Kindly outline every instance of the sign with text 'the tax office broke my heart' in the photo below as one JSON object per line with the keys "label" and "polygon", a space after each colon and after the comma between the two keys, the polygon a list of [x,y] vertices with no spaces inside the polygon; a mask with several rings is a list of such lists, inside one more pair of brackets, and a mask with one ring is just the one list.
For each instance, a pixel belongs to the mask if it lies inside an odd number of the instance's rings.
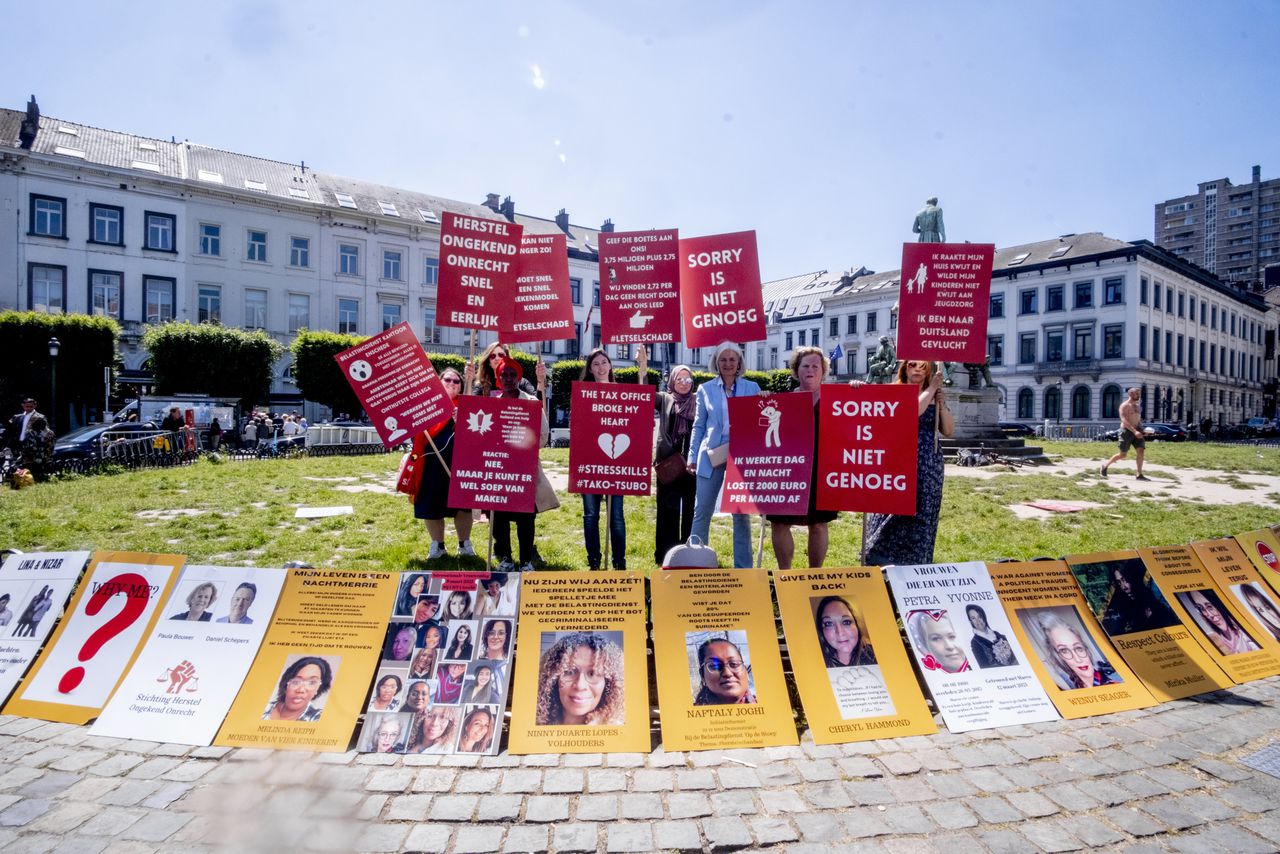
{"label": "sign with text 'the tax office broke my heart'", "polygon": [[580,381],[572,383],[570,415],[569,492],[599,495],[646,495],[650,494],[654,393],[652,387],[629,384]]}
{"label": "sign with text 'the tax office broke my heart'", "polygon": [[680,270],[680,296],[684,325],[686,346],[693,348],[714,346],[725,340],[742,343],[766,339],[766,330],[755,231],[680,239],[679,244]]}
{"label": "sign with text 'the tax office broke my heart'", "polygon": [[897,352],[900,358],[979,363],[986,359],[986,332],[995,245],[984,244],[905,243],[903,249]]}

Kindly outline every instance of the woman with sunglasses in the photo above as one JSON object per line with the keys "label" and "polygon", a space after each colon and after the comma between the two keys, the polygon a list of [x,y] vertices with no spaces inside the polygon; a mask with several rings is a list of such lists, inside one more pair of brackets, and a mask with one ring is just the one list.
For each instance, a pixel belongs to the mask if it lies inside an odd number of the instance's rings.
{"label": "woman with sunglasses", "polygon": [[[670,370],[666,391],[657,391],[657,442],[655,464],[675,455],[687,460],[696,410],[696,400],[692,370],[681,363]],[[685,468],[670,483],[658,478],[656,490],[655,565],[662,565],[667,553],[676,546],[687,541],[692,531],[697,478]]]}
{"label": "woman with sunglasses", "polygon": [[[934,361],[901,361],[894,383],[915,385],[918,394],[917,449],[917,508],[914,516],[873,513],[866,514],[865,564],[877,566],[923,564],[932,563],[942,499],[944,470],[942,453],[937,436],[950,437],[954,434],[954,419],[946,403],[943,388],[944,376]],[[855,379],[850,384],[856,386],[863,384]]]}
{"label": "woman with sunglasses", "polygon": [[[420,488],[414,499],[415,518],[424,520],[431,540],[427,560],[435,560],[446,556],[445,537],[445,518],[453,518],[458,544],[458,556],[476,556],[470,537],[473,519],[471,510],[446,507],[450,478],[446,467],[451,468],[455,421],[451,419],[429,432],[444,464],[436,458],[424,433],[414,438],[413,453],[419,457],[419,464],[424,466]],[[445,368],[440,375],[452,408],[456,410],[457,400],[463,389],[463,379],[455,368]]]}
{"label": "woman with sunglasses", "polygon": [[[501,392],[501,384],[498,377],[498,365],[500,361],[510,357],[509,348],[500,342],[495,341],[482,351],[477,363],[468,363],[465,368],[466,374],[466,384],[470,389],[469,393],[484,396],[498,396]],[[535,366],[536,387],[526,379],[522,377],[518,385],[521,393],[543,400],[545,395],[546,381],[546,365],[540,359]]]}

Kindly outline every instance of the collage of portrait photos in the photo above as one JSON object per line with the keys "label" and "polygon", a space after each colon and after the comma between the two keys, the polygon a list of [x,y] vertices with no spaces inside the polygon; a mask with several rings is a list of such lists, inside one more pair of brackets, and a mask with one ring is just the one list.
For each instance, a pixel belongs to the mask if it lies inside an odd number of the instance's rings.
{"label": "collage of portrait photos", "polygon": [[511,673],[520,585],[519,573],[451,572],[402,572],[357,748],[363,752],[448,754],[453,753],[497,754]]}

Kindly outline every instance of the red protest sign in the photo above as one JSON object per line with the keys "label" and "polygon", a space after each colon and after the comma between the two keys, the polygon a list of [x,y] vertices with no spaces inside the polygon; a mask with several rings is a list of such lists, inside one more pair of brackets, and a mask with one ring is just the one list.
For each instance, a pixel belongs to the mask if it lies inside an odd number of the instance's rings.
{"label": "red protest sign", "polygon": [[990,244],[905,243],[903,247],[897,350],[898,358],[980,363],[986,359],[986,334],[992,271],[995,246]]}
{"label": "red protest sign", "polygon": [[741,343],[766,339],[766,330],[755,231],[681,239],[679,243],[680,269],[680,299],[684,321],[685,345],[691,348],[713,346],[727,340]]}
{"label": "red protest sign", "polygon": [[452,405],[444,387],[408,323],[401,322],[380,334],[336,355],[335,359],[385,445],[391,448],[447,421],[452,415]]}
{"label": "red protest sign", "polygon": [[728,399],[728,409],[731,428],[726,472],[720,510],[729,513],[800,515],[807,514],[813,467],[814,441],[814,409],[811,394],[806,392],[790,393]]}
{"label": "red protest sign", "polygon": [[653,434],[654,391],[652,387],[628,384],[579,381],[572,384],[570,415],[569,490],[572,493],[616,495],[650,495]]}
{"label": "red protest sign", "polygon": [[506,221],[467,216],[446,211],[442,214],[441,247],[437,296],[437,325],[470,329],[499,330],[502,306],[510,301],[516,273],[516,260],[523,231],[522,227]]}
{"label": "red protest sign", "polygon": [[679,341],[680,331],[678,229],[635,232],[600,233],[599,238],[600,301],[602,342],[606,344],[624,344]]}
{"label": "red protest sign", "polygon": [[522,236],[516,262],[516,275],[512,299],[502,301],[501,341],[527,342],[575,339],[573,307],[571,297],[566,239],[564,234],[526,234]]}
{"label": "red protest sign", "polygon": [[515,512],[534,512],[537,483],[538,455],[541,433],[542,411],[540,401],[501,397],[496,398],[467,395],[459,399],[452,461],[453,468],[447,501],[449,507],[499,510]]}
{"label": "red protest sign", "polygon": [[822,385],[819,422],[822,440],[818,449],[818,509],[916,515],[918,388],[903,384],[875,384],[853,388],[843,384]]}

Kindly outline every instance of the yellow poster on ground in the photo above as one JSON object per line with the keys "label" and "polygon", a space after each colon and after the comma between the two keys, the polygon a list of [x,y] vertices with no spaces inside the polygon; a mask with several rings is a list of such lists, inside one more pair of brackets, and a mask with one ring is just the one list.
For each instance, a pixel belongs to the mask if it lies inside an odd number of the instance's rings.
{"label": "yellow poster on ground", "polygon": [[1280,543],[1277,535],[1270,527],[1235,535],[1235,539],[1261,575],[1276,593],[1280,594]]}
{"label": "yellow poster on ground", "polygon": [[136,658],[144,641],[159,617],[159,604],[166,599],[185,558],[179,555],[120,552],[95,552],[66,612],[46,648],[3,711],[8,714],[83,725],[99,714]]}
{"label": "yellow poster on ground", "polygon": [[1064,718],[1072,719],[1153,706],[1156,701],[1111,645],[1063,560],[1020,563],[990,563],[988,569],[1011,626],[1024,650],[1030,651],[1029,662],[1055,705]]}
{"label": "yellow poster on ground", "polygon": [[1237,610],[1245,617],[1253,635],[1264,647],[1280,653],[1280,602],[1234,538],[1226,538],[1194,542],[1192,547],[1221,592],[1234,597],[1238,606]]}
{"label": "yellow poster on ground", "polygon": [[646,619],[643,575],[628,572],[580,573],[525,573],[517,637],[518,647],[509,738],[509,753],[649,752],[650,743]]}
{"label": "yellow poster on ground", "polygon": [[1212,661],[1166,601],[1137,552],[1128,550],[1066,556],[1066,561],[1090,608],[1125,661],[1157,699],[1162,702],[1225,688],[1233,681]]}
{"label": "yellow poster on ground", "polygon": [[789,695],[785,685],[767,570],[663,570],[651,575],[652,627],[663,743],[667,751],[796,745],[798,741]]}
{"label": "yellow poster on ground", "polygon": [[897,623],[879,567],[838,569],[778,571],[773,577],[793,674],[815,743],[830,744],[935,733],[937,729],[901,642]]}
{"label": "yellow poster on ground", "polygon": [[346,751],[377,665],[391,607],[397,591],[397,574],[318,569],[291,569],[286,580],[273,619],[250,670],[215,740],[215,745],[314,750],[327,752]]}
{"label": "yellow poster on ground", "polygon": [[1191,546],[1180,545],[1139,549],[1139,553],[1155,582],[1174,611],[1212,660],[1237,683],[1254,680],[1280,672],[1280,659],[1273,650],[1264,648],[1244,625],[1245,620],[1229,597],[1223,597]]}

